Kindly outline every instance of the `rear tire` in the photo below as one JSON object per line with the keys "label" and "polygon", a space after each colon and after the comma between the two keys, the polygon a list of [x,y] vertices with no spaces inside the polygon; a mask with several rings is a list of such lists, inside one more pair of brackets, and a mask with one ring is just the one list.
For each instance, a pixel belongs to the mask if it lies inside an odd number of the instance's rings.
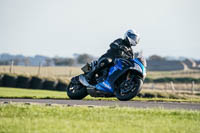
{"label": "rear tire", "polygon": [[[123,101],[127,101],[133,98],[141,91],[143,83],[144,82],[140,79],[135,78],[134,80],[134,84],[132,88],[130,88],[130,91],[125,93],[125,92],[124,89],[123,91],[122,90],[122,88],[118,88],[121,86],[124,84],[126,83],[123,83],[127,81],[123,81],[121,82],[116,90],[116,96],[118,100]],[[124,92],[124,93],[121,92],[123,92],[124,90]]]}
{"label": "rear tire", "polygon": [[87,96],[88,95],[86,87],[82,85],[79,81],[79,77],[78,76],[73,78],[72,79],[70,83],[66,89],[67,93],[67,95],[68,95],[70,99],[79,100],[80,100]]}

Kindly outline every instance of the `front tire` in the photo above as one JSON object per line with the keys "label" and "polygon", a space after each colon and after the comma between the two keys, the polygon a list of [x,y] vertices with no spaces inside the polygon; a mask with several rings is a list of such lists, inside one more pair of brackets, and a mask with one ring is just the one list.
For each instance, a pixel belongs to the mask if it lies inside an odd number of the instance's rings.
{"label": "front tire", "polygon": [[70,99],[79,100],[80,100],[87,96],[88,95],[86,87],[81,84],[79,80],[79,77],[78,76],[73,78],[72,79],[70,83],[66,89],[67,93],[67,95],[68,95]]}
{"label": "front tire", "polygon": [[[143,83],[144,82],[140,79],[135,78],[135,79],[132,80],[134,81],[126,81],[126,80],[121,82],[121,83],[118,84],[116,91],[116,96],[118,100],[123,101],[127,101],[135,97],[141,90]],[[127,85],[126,84],[128,83],[126,82],[131,82]]]}

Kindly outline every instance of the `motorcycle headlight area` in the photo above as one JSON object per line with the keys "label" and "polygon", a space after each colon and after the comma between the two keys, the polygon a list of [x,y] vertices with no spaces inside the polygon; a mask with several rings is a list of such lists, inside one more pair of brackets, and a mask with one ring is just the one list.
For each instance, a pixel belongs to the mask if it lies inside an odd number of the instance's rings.
{"label": "motorcycle headlight area", "polygon": [[136,63],[134,63],[134,65],[133,69],[137,70],[138,71],[143,72],[140,66]]}

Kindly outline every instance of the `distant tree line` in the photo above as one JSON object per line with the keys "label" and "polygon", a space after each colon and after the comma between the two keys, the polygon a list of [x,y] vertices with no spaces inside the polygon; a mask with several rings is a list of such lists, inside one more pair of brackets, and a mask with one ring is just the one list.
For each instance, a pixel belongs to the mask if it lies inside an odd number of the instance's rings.
{"label": "distant tree line", "polygon": [[74,58],[62,58],[58,57],[52,58],[53,61],[56,66],[73,66],[77,64],[84,64],[88,62],[91,62],[94,58],[94,57],[88,54],[78,54],[80,55],[76,55],[78,56]]}
{"label": "distant tree line", "polygon": [[11,57],[7,55],[6,58],[1,58],[1,55],[0,58],[0,65],[10,65],[13,61],[13,65],[33,66],[41,65],[44,66],[74,66],[87,63],[88,62],[90,62],[95,59],[92,55],[86,54],[75,54],[77,55],[73,58],[65,57],[67,58],[61,57],[54,57],[52,58],[44,56],[28,57],[23,56],[22,58],[20,55],[20,59],[18,56],[13,56]]}

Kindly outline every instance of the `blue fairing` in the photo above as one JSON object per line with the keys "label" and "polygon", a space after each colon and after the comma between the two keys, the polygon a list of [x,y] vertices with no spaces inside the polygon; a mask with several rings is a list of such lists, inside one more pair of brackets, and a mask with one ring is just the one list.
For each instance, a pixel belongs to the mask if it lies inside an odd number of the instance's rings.
{"label": "blue fairing", "polygon": [[[114,92],[114,90],[111,86],[111,85],[108,81],[110,76],[116,71],[119,70],[123,70],[122,63],[120,59],[117,59],[114,66],[112,66],[109,70],[108,76],[105,81],[102,82],[97,84],[96,87],[96,89],[102,91],[112,93]],[[144,75],[146,72],[145,68],[141,62],[137,59],[133,59],[129,61],[133,62],[131,63],[137,63],[141,68],[143,72]]]}
{"label": "blue fairing", "polygon": [[110,92],[113,93],[113,89],[111,87],[110,83],[106,80],[96,85],[96,89],[99,90],[106,92]]}

